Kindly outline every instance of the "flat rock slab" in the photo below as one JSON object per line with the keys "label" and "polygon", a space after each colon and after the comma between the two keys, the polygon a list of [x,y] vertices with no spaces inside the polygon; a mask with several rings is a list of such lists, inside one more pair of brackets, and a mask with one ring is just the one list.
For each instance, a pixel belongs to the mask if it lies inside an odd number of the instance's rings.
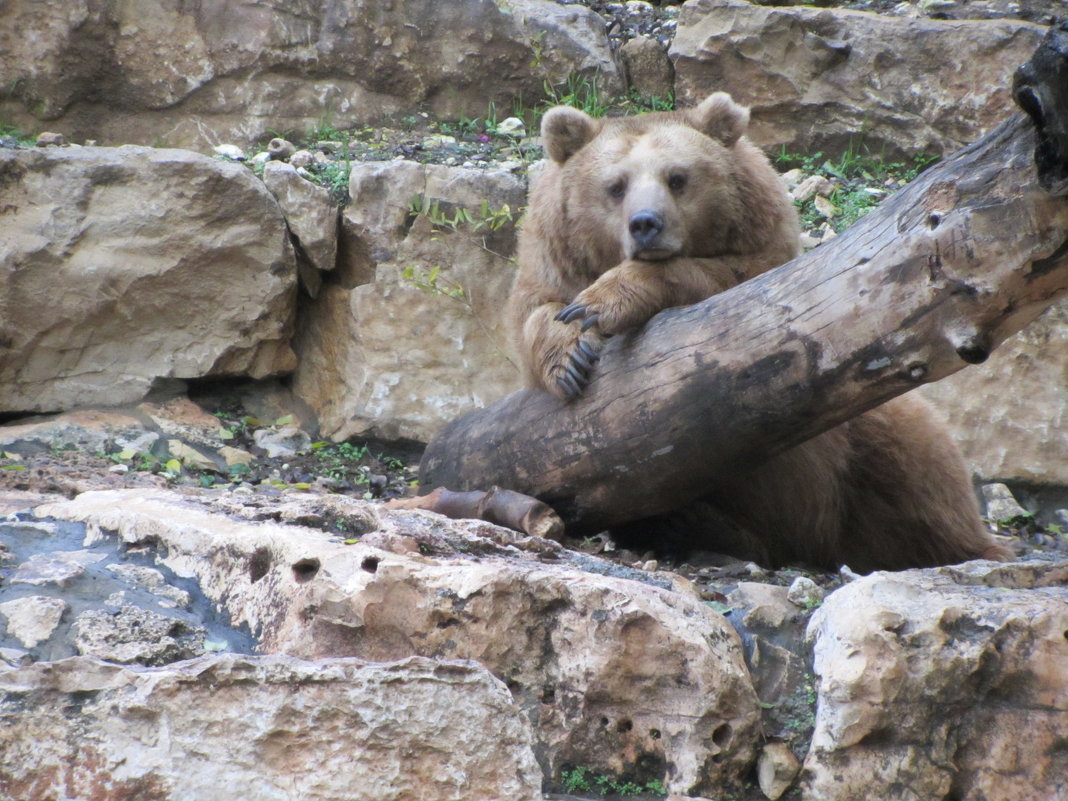
{"label": "flat rock slab", "polygon": [[282,656],[249,657],[229,654],[203,657],[164,667],[136,670],[82,656],[0,672],[0,796],[19,799],[107,798],[113,801],[210,799],[230,796],[269,801],[343,801],[446,800],[533,801],[540,798],[540,776],[525,723],[505,687],[477,664],[414,658],[386,664],[369,664],[353,659],[303,660]]}

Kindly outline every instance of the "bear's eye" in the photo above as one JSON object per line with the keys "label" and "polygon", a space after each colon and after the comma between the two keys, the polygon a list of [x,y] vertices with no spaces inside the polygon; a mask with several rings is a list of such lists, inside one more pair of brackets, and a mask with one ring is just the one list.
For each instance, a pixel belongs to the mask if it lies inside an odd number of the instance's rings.
{"label": "bear's eye", "polygon": [[670,190],[674,192],[680,192],[686,187],[688,180],[687,176],[682,173],[671,173],[668,178],[667,184]]}
{"label": "bear's eye", "polygon": [[608,185],[608,193],[610,197],[616,200],[622,199],[626,192],[626,180],[620,179]]}

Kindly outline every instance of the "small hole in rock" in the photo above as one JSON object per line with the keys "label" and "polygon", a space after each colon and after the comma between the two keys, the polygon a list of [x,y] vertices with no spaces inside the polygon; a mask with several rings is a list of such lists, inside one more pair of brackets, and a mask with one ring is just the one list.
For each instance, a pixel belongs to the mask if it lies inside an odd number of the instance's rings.
{"label": "small hole in rock", "polygon": [[722,749],[727,748],[730,742],[732,734],[732,729],[729,724],[725,723],[717,727],[712,734],[712,739],[715,744]]}
{"label": "small hole in rock", "polygon": [[320,561],[316,558],[301,559],[292,566],[294,578],[298,583],[305,583],[314,578],[320,568]]}
{"label": "small hole in rock", "polygon": [[600,724],[603,728],[608,726],[610,721],[607,717],[602,717],[600,720]]}
{"label": "small hole in rock", "polygon": [[375,573],[380,562],[379,558],[375,557],[365,557],[361,563],[361,568],[366,571],[371,573]]}
{"label": "small hole in rock", "polygon": [[258,548],[252,555],[249,561],[249,574],[251,582],[255,583],[265,576],[269,570],[271,565],[270,551],[266,548]]}
{"label": "small hole in rock", "polygon": [[633,727],[632,721],[628,719],[624,719],[619,721],[616,725],[616,730],[621,733],[625,733],[631,731]]}
{"label": "small hole in rock", "polygon": [[650,738],[655,740],[660,739],[662,735],[659,729],[654,728],[649,731]]}
{"label": "small hole in rock", "polygon": [[556,700],[555,689],[553,686],[545,686],[542,691],[541,700],[542,704],[554,704]]}

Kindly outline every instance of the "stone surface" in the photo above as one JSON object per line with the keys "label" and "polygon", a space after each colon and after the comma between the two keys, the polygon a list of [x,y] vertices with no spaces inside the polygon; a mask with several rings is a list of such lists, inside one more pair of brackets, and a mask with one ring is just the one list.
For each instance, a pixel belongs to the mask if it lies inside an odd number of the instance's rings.
{"label": "stone surface", "polygon": [[307,450],[311,445],[311,439],[309,435],[299,428],[290,426],[279,429],[259,429],[254,432],[254,442],[266,451],[269,458],[291,455]]}
{"label": "stone surface", "polygon": [[620,49],[620,56],[625,69],[629,86],[643,96],[663,99],[671,96],[674,90],[675,76],[674,66],[665,49],[656,40],[645,37],[637,37],[625,43]]}
{"label": "stone surface", "polygon": [[222,141],[252,142],[274,131],[303,131],[326,124],[345,129],[405,114],[422,105],[442,117],[483,117],[491,103],[499,110],[510,109],[516,96],[533,106],[543,95],[545,81],[561,85],[571,73],[587,80],[599,75],[602,90],[617,95],[624,88],[599,16],[580,5],[562,6],[549,0],[461,0],[447,3],[419,0],[385,6],[372,0],[327,0],[280,5],[227,0],[193,5],[172,0],[134,0],[120,5],[12,0],[0,6],[0,71],[8,88],[0,98],[0,117],[25,130],[37,130],[44,119],[76,141],[91,137],[105,144],[163,140],[170,146],[210,146]]}
{"label": "stone surface", "polygon": [[37,553],[18,566],[10,580],[12,584],[23,584],[35,586],[55,585],[61,587],[67,587],[85,572],[85,562],[91,563],[99,560],[86,552],[57,551],[53,553]]}
{"label": "stone surface", "polygon": [[1015,110],[1009,94],[1014,70],[1031,56],[1045,30],[1039,25],[1011,20],[951,22],[806,7],[771,8],[732,0],[695,0],[686,4],[670,52],[676,68],[676,93],[681,105],[693,105],[714,88],[730,92],[736,100],[753,108],[748,136],[768,151],[783,147],[796,154],[869,151],[892,158],[921,152],[940,155],[973,141]]}
{"label": "stone surface", "polygon": [[301,177],[293,165],[271,160],[265,165],[263,175],[264,183],[277,200],[288,223],[290,230],[298,245],[298,257],[304,256],[313,268],[320,271],[330,271],[336,266],[339,222],[339,206],[327,190]]}
{"label": "stone surface", "polygon": [[1009,488],[1005,484],[999,483],[982,485],[981,491],[986,517],[995,523],[1006,521],[1012,521],[1019,518],[1028,516],[1028,511],[1020,505]]}
{"label": "stone surface", "polygon": [[180,438],[189,444],[214,449],[224,446],[227,436],[218,418],[207,412],[186,397],[177,397],[161,403],[142,403],[137,408],[139,412],[147,416],[161,432],[169,436]]}
{"label": "stone surface", "polygon": [[23,422],[0,427],[0,449],[6,452],[27,453],[40,450],[75,448],[92,452],[111,453],[128,449],[139,451],[148,451],[159,437],[158,433],[147,431],[142,421],[128,414],[88,410],[73,412],[45,418],[37,418]]}
{"label": "stone surface", "polygon": [[34,648],[38,643],[48,639],[56,629],[68,604],[60,599],[43,596],[27,596],[0,603],[0,615],[4,618],[8,635],[16,638],[27,648]]}
{"label": "stone surface", "polygon": [[139,401],[161,381],[217,375],[268,376],[296,366],[289,344],[295,301],[295,265],[283,217],[270,194],[246,168],[183,151],[127,147],[0,150],[0,179],[4,184],[4,204],[0,209],[0,225],[5,233],[5,255],[0,264],[0,412],[55,411],[90,405],[117,405]]}
{"label": "stone surface", "polygon": [[[71,501],[38,507],[39,515],[86,522],[91,540],[114,530],[127,546],[153,541],[168,568],[198,580],[202,590],[228,611],[234,624],[248,625],[267,652],[314,658],[346,656],[379,661],[418,655],[442,659],[474,659],[505,682],[534,731],[535,752],[547,777],[556,778],[564,766],[582,764],[610,774],[662,780],[672,791],[701,792],[739,781],[754,758],[760,714],[736,632],[722,617],[664,576],[621,567],[563,549],[560,545],[474,521],[450,522],[426,512],[385,512],[351,498],[294,493],[280,506],[262,509],[228,493],[133,491],[86,493]],[[290,519],[305,528],[277,522]]]}
{"label": "stone surface", "polygon": [[199,470],[218,470],[218,464],[210,457],[196,448],[176,439],[168,439],[167,444],[167,449],[170,457],[179,461],[184,468]]}
{"label": "stone surface", "polygon": [[22,799],[68,798],[151,799],[158,801],[217,798],[231,793],[261,801],[286,801],[298,797],[312,801],[391,801],[402,798],[441,801],[476,798],[486,801],[539,801],[540,778],[525,723],[503,684],[474,664],[414,658],[378,666],[347,658],[309,662],[281,656],[245,657],[218,654],[162,668],[134,670],[88,658],[76,658],[0,672],[0,796]]}
{"label": "stone surface", "polygon": [[943,380],[923,387],[920,391],[942,412],[973,471],[985,481],[1021,481],[1031,484],[1068,486],[1068,367],[1068,301],[1061,301],[1020,332],[999,346],[984,364],[970,366]]}
{"label": "stone surface", "polygon": [[[339,268],[339,282],[323,286],[294,342],[301,360],[292,385],[298,396],[317,412],[321,434],[337,439],[366,436],[427,441],[441,424],[518,388],[518,372],[508,357],[508,342],[500,317],[514,274],[515,220],[495,229],[479,224],[485,215],[508,207],[516,218],[525,201],[525,184],[512,173],[397,162],[354,164],[350,179],[351,204],[344,210],[347,258]],[[440,219],[454,220],[459,208],[468,210],[474,223],[440,224]],[[428,212],[413,214],[409,206],[417,197],[425,210],[437,209],[433,222]]]}
{"label": "stone surface", "polygon": [[814,668],[819,677],[819,703],[811,749],[805,761],[803,783],[809,797],[835,801],[870,797],[888,801],[922,798],[991,799],[1042,801],[1063,796],[1068,783],[1068,767],[1063,750],[1068,737],[1068,564],[971,562],[961,566],[899,573],[878,573],[859,579],[830,595],[812,619],[808,632],[814,643]]}
{"label": "stone surface", "polygon": [[762,750],[757,765],[757,774],[758,784],[761,790],[767,798],[773,801],[781,797],[792,784],[800,769],[800,764],[796,757],[785,743],[772,741],[766,744]]}
{"label": "stone surface", "polygon": [[804,608],[811,608],[818,605],[825,598],[825,591],[811,579],[805,576],[799,576],[791,583],[787,593],[787,598],[792,604]]}
{"label": "stone surface", "polygon": [[137,663],[145,665],[162,665],[204,654],[205,630],[190,626],[183,621],[133,606],[124,606],[115,611],[91,610],[82,613],[74,620],[72,628],[75,648],[79,654],[122,664]]}
{"label": "stone surface", "polygon": [[189,593],[168,583],[162,573],[152,568],[131,564],[109,564],[105,568],[135,585],[147,590],[155,595],[159,596],[161,606],[178,607],[188,607],[190,603]]}

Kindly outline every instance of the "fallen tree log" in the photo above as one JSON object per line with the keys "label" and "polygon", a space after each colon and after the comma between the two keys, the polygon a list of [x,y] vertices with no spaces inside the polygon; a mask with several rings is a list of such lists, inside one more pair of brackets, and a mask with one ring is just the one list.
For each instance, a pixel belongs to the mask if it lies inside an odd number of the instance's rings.
{"label": "fallen tree log", "polygon": [[696,305],[660,313],[640,333],[610,340],[585,394],[568,404],[540,391],[522,391],[452,422],[428,444],[420,469],[422,484],[461,490],[500,486],[539,498],[558,511],[573,536],[672,510],[701,496],[713,481],[753,466],[891,398],[987,358],[993,348],[1028,323],[1068,288],[1068,147],[1068,94],[1065,77],[1068,58],[1067,22],[1051,32],[1031,62],[1020,69],[1014,91],[1027,116],[1017,113],[983,138],[930,169],[836,239],[779,268]]}

